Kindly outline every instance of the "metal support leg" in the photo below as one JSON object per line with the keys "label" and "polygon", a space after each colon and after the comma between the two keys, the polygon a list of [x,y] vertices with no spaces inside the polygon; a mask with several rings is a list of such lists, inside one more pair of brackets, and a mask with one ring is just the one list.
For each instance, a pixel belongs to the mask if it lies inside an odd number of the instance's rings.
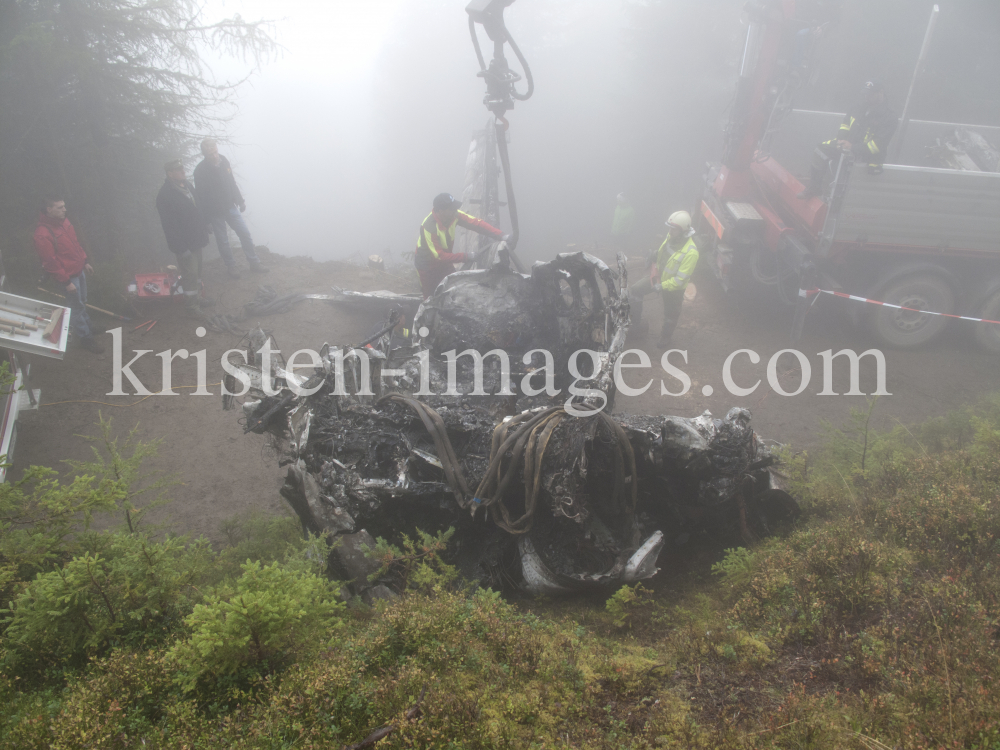
{"label": "metal support leg", "polygon": [[30,364],[24,362],[21,355],[15,351],[11,351],[11,355],[17,370],[22,373],[22,388],[27,391],[29,402],[32,408],[36,408],[38,404],[35,398],[29,382]]}

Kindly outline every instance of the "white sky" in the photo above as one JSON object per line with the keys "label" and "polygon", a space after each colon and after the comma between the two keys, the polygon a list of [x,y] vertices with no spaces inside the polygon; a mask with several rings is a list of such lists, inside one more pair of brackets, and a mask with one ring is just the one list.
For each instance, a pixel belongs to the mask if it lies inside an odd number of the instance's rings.
{"label": "white sky", "polygon": [[276,22],[276,40],[285,48],[277,61],[267,65],[266,77],[297,76],[316,78],[321,75],[343,78],[365,72],[371,65],[388,36],[393,23],[405,0],[254,0],[216,0],[208,7],[211,15],[228,16],[238,14],[247,20],[266,19]]}
{"label": "white sky", "polygon": [[[282,52],[239,91],[239,112],[217,132],[249,204],[246,217],[257,241],[280,253],[326,259],[412,251],[418,226],[436,193],[463,191],[465,158],[472,133],[490,119],[482,101],[485,89],[468,33],[464,0],[209,0],[208,16],[274,20]],[[616,193],[629,192],[650,235],[675,208],[689,206],[700,190],[704,162],[720,156],[722,124],[733,90],[744,32],[744,0],[665,0],[654,7],[648,0],[516,0],[505,12],[506,24],[530,63],[537,83],[534,97],[508,113],[510,153],[521,226],[520,252],[525,259],[549,259],[569,242],[592,242],[608,231]],[[214,66],[218,77],[237,81],[248,72],[246,64],[227,59]],[[897,78],[908,82],[912,61],[907,57]],[[480,33],[487,61],[492,57],[492,47]],[[861,0],[850,5],[863,14]]]}

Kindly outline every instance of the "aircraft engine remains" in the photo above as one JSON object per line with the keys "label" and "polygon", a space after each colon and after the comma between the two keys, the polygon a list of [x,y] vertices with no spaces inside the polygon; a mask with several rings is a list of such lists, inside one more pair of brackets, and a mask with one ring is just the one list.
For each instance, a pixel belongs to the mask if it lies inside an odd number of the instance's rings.
{"label": "aircraft engine remains", "polygon": [[[748,536],[768,532],[768,524],[796,510],[794,499],[772,485],[773,456],[751,429],[749,412],[735,407],[723,419],[609,414],[614,401],[613,364],[623,350],[628,328],[627,282],[622,258],[617,272],[585,253],[564,254],[521,275],[510,270],[501,247],[491,268],[451,274],[419,308],[412,325],[416,336],[400,340],[397,310],[366,343],[351,347],[322,346],[321,365],[308,372],[288,372],[279,358],[265,369],[259,352],[268,338],[260,328],[251,333],[248,364],[233,364],[251,383],[244,407],[246,431],[271,434],[289,471],[281,492],[309,532],[339,539],[330,560],[352,583],[353,593],[367,595],[374,589],[359,548],[379,535],[390,540],[418,529],[433,533],[453,527],[451,559],[466,577],[495,588],[517,585],[532,593],[556,594],[653,577],[660,548],[701,526]],[[570,362],[579,349],[594,352],[581,365]],[[537,349],[552,353],[552,366],[547,373]],[[510,366],[486,352],[506,351]],[[485,356],[478,368],[468,348]],[[236,377],[227,376],[229,391],[236,391]]]}

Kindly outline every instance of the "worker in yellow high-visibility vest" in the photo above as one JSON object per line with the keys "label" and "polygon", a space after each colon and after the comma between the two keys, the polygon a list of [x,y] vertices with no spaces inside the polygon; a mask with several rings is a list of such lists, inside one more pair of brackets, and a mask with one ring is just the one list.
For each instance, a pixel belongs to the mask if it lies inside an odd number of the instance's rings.
{"label": "worker in yellow high-visibility vest", "polygon": [[632,327],[638,328],[642,318],[643,297],[659,290],[663,301],[663,324],[657,345],[665,348],[669,345],[680,316],[685,290],[697,265],[699,254],[694,240],[690,214],[686,211],[677,211],[667,219],[668,234],[652,261],[647,278],[629,288]]}
{"label": "worker in yellow high-visibility vest", "polygon": [[810,169],[810,178],[804,190],[798,194],[798,198],[806,200],[822,195],[827,187],[827,180],[832,174],[833,162],[837,161],[841,152],[851,152],[856,162],[867,162],[869,174],[878,174],[882,172],[888,148],[899,122],[888,104],[884,85],[877,81],[868,81],[864,88],[864,97],[860,104],[847,113],[839,128],[837,136],[820,144],[813,153]]}
{"label": "worker in yellow high-visibility vest", "polygon": [[415,255],[415,264],[420,278],[423,295],[425,299],[431,296],[438,285],[446,276],[454,272],[456,263],[468,260],[466,253],[453,253],[456,226],[461,226],[481,234],[506,241],[511,248],[510,238],[501,231],[484,221],[459,210],[462,203],[446,192],[435,197],[432,211],[421,224]]}

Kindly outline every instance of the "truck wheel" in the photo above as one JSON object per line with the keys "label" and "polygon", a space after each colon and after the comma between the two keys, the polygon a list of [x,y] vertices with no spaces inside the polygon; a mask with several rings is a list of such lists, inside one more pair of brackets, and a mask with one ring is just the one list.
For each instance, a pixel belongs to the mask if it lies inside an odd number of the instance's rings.
{"label": "truck wheel", "polygon": [[[947,318],[903,310],[881,307],[873,315],[871,319],[873,332],[882,344],[899,349],[920,347],[935,338],[947,324]],[[951,314],[954,309],[954,294],[948,284],[939,277],[929,274],[918,274],[894,281],[879,295],[882,301],[916,310],[925,310]]]}
{"label": "truck wheel", "polygon": [[[977,323],[975,337],[978,344],[986,350],[995,353],[1000,353],[1000,324],[992,323]],[[1000,320],[1000,291],[990,297],[980,311],[977,317],[994,321]]]}
{"label": "truck wheel", "polygon": [[762,304],[770,307],[780,298],[778,269],[776,260],[771,252],[764,247],[740,247],[735,252],[732,271],[732,281],[733,289],[739,301],[745,304]]}

